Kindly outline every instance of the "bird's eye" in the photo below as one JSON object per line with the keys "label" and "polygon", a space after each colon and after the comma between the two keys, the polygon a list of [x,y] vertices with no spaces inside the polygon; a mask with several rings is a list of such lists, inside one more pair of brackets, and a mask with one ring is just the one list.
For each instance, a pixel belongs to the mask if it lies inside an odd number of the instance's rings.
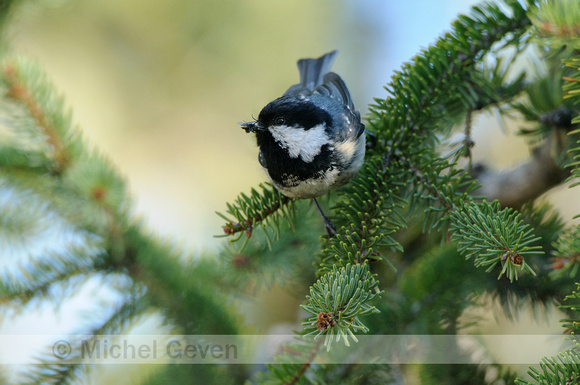
{"label": "bird's eye", "polygon": [[277,125],[281,125],[285,124],[286,121],[285,120],[283,117],[279,117],[275,119],[275,124]]}

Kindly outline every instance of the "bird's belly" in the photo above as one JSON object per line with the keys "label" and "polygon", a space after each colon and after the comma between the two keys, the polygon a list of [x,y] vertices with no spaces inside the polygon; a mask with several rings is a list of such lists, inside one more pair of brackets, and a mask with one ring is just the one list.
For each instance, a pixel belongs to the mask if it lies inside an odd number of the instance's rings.
{"label": "bird's belly", "polygon": [[[330,160],[328,154],[314,158],[314,163],[307,163],[300,160],[281,159],[272,157],[267,159],[262,165],[275,165],[275,167],[265,168],[272,183],[283,195],[291,198],[302,199],[313,198],[324,195],[331,190],[336,189],[346,184],[356,176],[364,161],[364,152],[365,140],[361,137],[354,146],[350,146],[350,152],[345,154],[339,159],[346,160],[345,164],[334,161],[325,164],[317,158]],[[346,151],[344,146],[337,147],[338,151]],[[336,151],[325,147],[324,152]]]}
{"label": "bird's belly", "polygon": [[329,190],[338,188],[349,181],[340,177],[340,173],[338,169],[333,167],[319,173],[319,175],[306,179],[300,179],[291,175],[286,175],[283,181],[276,181],[272,179],[271,180],[273,184],[282,194],[291,198],[301,199],[314,198],[326,194]]}

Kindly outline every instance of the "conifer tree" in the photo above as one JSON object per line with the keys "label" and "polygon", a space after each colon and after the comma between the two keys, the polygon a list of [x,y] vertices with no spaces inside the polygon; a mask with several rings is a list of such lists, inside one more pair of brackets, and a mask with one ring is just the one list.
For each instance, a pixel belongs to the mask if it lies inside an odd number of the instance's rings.
{"label": "conifer tree", "polygon": [[[158,310],[178,334],[239,334],[241,323],[225,297],[274,281],[304,294],[303,309],[307,315],[296,332],[317,337],[289,344],[270,366],[253,374],[254,368],[238,365],[166,365],[149,383],[255,383],[259,384],[332,383],[399,383],[408,367],[381,364],[335,365],[317,363],[317,357],[341,344],[355,345],[358,335],[456,335],[460,330],[460,315],[486,293],[499,300],[507,313],[528,300],[534,305],[557,303],[567,315],[562,330],[573,337],[579,326],[577,277],[580,251],[579,226],[565,224],[551,206],[536,198],[557,185],[577,186],[580,169],[580,6],[576,0],[507,0],[501,4],[482,3],[452,23],[451,30],[400,68],[386,86],[388,97],[375,100],[365,124],[375,138],[357,178],[327,198],[328,210],[337,229],[337,236],[327,237],[308,202],[286,198],[266,182],[228,204],[223,229],[228,247],[214,260],[183,263],[181,251],[148,232],[135,216],[125,181],[106,158],[82,138],[80,129],[72,125],[69,111],[38,63],[14,54],[5,36],[0,47],[0,117],[7,134],[0,144],[0,236],[5,250],[19,256],[14,268],[0,271],[0,303],[20,307],[42,300],[62,301],[89,279],[96,279],[115,286],[123,295],[121,304],[81,332],[92,336],[121,333],[153,310]],[[580,382],[580,352],[574,347],[531,367],[527,379],[500,365],[497,377],[490,380],[484,364],[423,365],[413,369],[423,384],[488,383],[499,380],[521,384],[570,384]],[[531,123],[518,134],[528,137],[532,151],[525,163],[512,169],[496,170],[472,162],[472,120],[490,110],[501,116],[518,116]],[[84,364],[62,364],[49,354],[40,354],[40,362],[27,375],[28,384],[75,383],[91,372]],[[77,239],[40,256],[30,245],[46,234],[47,220],[59,229],[73,229]],[[16,5],[15,1],[0,2],[0,28]],[[525,55],[534,55],[538,65],[517,66]],[[462,347],[450,346],[447,355]]]}

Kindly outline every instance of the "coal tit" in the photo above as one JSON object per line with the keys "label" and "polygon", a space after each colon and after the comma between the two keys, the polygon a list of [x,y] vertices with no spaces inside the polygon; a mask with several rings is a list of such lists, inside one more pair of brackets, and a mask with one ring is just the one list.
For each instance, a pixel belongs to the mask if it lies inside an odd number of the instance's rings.
{"label": "coal tit", "polygon": [[338,52],[333,51],[317,59],[300,59],[297,64],[300,74],[300,83],[289,88],[283,96],[267,104],[261,111],[256,121],[241,124],[246,131],[255,133],[259,150],[259,162],[265,168],[273,185],[285,196],[298,199],[313,198],[322,216],[329,235],[335,234],[334,225],[326,218],[315,198],[346,184],[356,175],[363,163],[365,151],[365,143],[364,126],[361,122],[360,113],[356,110],[346,85],[338,75],[329,71]]}

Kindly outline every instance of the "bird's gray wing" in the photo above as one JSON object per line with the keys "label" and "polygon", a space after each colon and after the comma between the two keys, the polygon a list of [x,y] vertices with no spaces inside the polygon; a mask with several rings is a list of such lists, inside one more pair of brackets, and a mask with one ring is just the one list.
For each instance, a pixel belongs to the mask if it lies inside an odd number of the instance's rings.
{"label": "bird's gray wing", "polygon": [[347,115],[347,119],[349,128],[348,133],[344,133],[344,135],[354,135],[357,139],[364,131],[364,126],[361,122],[360,114],[356,109],[353,102],[347,87],[343,80],[336,73],[330,72],[324,76],[323,83],[314,90],[312,94],[317,94],[340,102],[344,106],[344,111]]}
{"label": "bird's gray wing", "polygon": [[331,72],[324,75],[323,83],[314,90],[314,92],[327,97],[338,100],[343,104],[353,111],[356,110],[353,102],[347,87],[343,80],[335,73]]}

